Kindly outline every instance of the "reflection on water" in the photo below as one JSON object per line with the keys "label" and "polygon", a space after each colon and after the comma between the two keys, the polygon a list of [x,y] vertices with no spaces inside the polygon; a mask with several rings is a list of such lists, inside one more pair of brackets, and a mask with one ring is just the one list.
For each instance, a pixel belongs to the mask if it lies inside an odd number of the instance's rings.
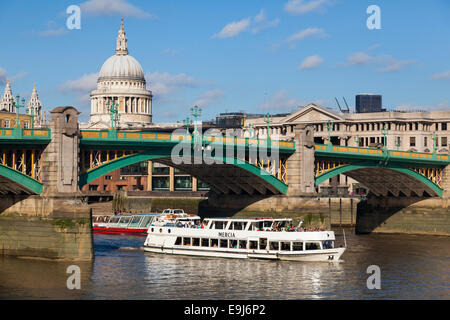
{"label": "reflection on water", "polygon": [[[189,257],[144,253],[141,249],[145,237],[94,235],[95,261],[91,263],[78,263],[82,272],[81,290],[67,290],[66,285],[68,263],[0,257],[0,298],[33,299],[39,298],[78,299],[353,299],[450,299],[449,265],[450,257],[450,238],[444,237],[400,235],[354,235],[347,231],[347,241],[349,248],[344,254],[340,263],[306,263]],[[381,267],[381,290],[368,290],[365,282],[369,276],[366,272],[368,266],[374,264]]]}

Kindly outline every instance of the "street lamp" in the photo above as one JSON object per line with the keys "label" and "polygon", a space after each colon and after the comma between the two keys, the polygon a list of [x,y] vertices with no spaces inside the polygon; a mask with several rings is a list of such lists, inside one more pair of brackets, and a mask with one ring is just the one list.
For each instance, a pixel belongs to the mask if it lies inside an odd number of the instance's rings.
{"label": "street lamp", "polygon": [[19,110],[20,108],[24,108],[25,103],[25,99],[23,97],[22,99],[22,105],[20,105],[20,97],[18,94],[16,97],[15,107],[16,109],[16,126],[14,127],[20,127],[19,118]]}
{"label": "street lamp", "polygon": [[107,109],[110,114],[111,122],[111,133],[115,138],[118,124],[120,120],[120,116],[118,108],[119,108],[119,104],[113,100],[107,102]]}
{"label": "street lamp", "polygon": [[187,118],[183,120],[183,123],[186,127],[186,133],[189,134],[190,134],[189,128],[192,123],[190,118],[188,116]]}
{"label": "street lamp", "polygon": [[382,131],[383,137],[384,135],[383,148],[386,149],[387,147],[387,130],[384,124],[383,126]]}
{"label": "street lamp", "polygon": [[433,144],[433,154],[436,154],[437,150],[437,141],[436,132],[433,132],[432,136]]}
{"label": "street lamp", "polygon": [[270,114],[268,113],[267,113],[264,118],[264,122],[266,122],[267,126],[267,140],[268,140],[272,139],[270,137],[269,125],[272,121],[272,118]]}
{"label": "street lamp", "polygon": [[330,120],[327,121],[328,138],[328,146],[329,146],[333,145],[331,143],[331,135],[332,127],[334,124],[335,123]]}

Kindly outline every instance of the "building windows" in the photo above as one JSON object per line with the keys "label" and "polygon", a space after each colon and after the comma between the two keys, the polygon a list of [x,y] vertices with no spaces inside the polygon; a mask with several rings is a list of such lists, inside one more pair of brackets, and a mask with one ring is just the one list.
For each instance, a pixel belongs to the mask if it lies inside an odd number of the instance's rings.
{"label": "building windows", "polygon": [[447,145],[447,137],[441,137],[441,145],[442,147],[446,147]]}
{"label": "building windows", "polygon": [[105,175],[105,180],[112,180],[112,176],[107,175],[106,177]]}
{"label": "building windows", "polygon": [[447,129],[447,122],[446,124],[445,122],[441,124],[441,129],[444,131],[448,130]]}
{"label": "building windows", "polygon": [[29,122],[24,122],[24,127],[25,129],[29,129]]}
{"label": "building windows", "polygon": [[125,176],[120,176],[120,178],[118,179],[123,180],[127,180],[127,177]]}
{"label": "building windows", "polygon": [[89,185],[89,191],[97,191],[98,187],[98,185]]}
{"label": "building windows", "polygon": [[410,137],[410,145],[411,147],[415,147],[416,145],[416,138],[414,137]]}
{"label": "building windows", "polygon": [[426,137],[424,137],[424,147],[427,147],[428,145],[428,138]]}
{"label": "building windows", "polygon": [[10,121],[9,120],[5,120],[4,123],[4,127],[6,128],[10,128]]}
{"label": "building windows", "polygon": [[168,176],[164,177],[152,177],[152,184],[153,190],[169,190],[170,186],[170,181]]}
{"label": "building windows", "polygon": [[176,176],[174,180],[174,186],[175,190],[192,190],[192,180],[191,176]]}

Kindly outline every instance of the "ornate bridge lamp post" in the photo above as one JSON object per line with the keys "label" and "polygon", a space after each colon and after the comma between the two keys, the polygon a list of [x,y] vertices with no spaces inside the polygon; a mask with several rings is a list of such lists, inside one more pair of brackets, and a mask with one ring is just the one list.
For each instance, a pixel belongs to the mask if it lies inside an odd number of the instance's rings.
{"label": "ornate bridge lamp post", "polygon": [[183,120],[183,125],[186,126],[186,134],[189,135],[190,135],[190,133],[189,129],[192,123],[190,118],[188,116],[187,118]]}
{"label": "ornate bridge lamp post", "polygon": [[111,122],[111,129],[108,135],[112,138],[117,138],[117,127],[120,120],[120,116],[118,108],[119,106],[120,105],[116,102],[112,101],[108,101],[107,104],[107,109],[110,114]]}
{"label": "ornate bridge lamp post", "polygon": [[31,107],[30,114],[30,116],[29,114],[31,120],[29,121],[31,122],[30,125],[32,131],[34,128],[34,119],[36,116],[34,113],[34,109],[35,108]]}
{"label": "ornate bridge lamp post", "polygon": [[436,132],[433,132],[432,136],[433,144],[433,157],[435,157],[437,153],[437,139]]}
{"label": "ornate bridge lamp post", "polygon": [[334,124],[335,123],[329,120],[327,122],[328,138],[327,148],[331,148],[332,147],[331,138],[331,132],[333,128]]}
{"label": "ornate bridge lamp post", "polygon": [[194,145],[200,146],[202,145],[201,140],[201,136],[199,132],[198,131],[198,119],[201,115],[202,109],[200,108],[197,105],[191,108],[190,107],[191,114],[194,118],[194,133],[193,131],[194,139]]}
{"label": "ornate bridge lamp post", "polygon": [[355,142],[357,147],[361,146],[360,145],[360,138],[358,134],[354,139]]}
{"label": "ornate bridge lamp post", "polygon": [[268,113],[267,113],[264,118],[264,122],[266,122],[267,128],[266,127],[267,133],[266,138],[268,142],[267,145],[268,147],[270,144],[271,139],[270,136],[270,131],[269,124],[273,121],[271,115]]}
{"label": "ornate bridge lamp post", "polygon": [[16,97],[15,107],[16,109],[16,123],[13,129],[14,135],[17,136],[23,135],[22,134],[23,130],[20,126],[19,115],[19,109],[25,107],[25,100],[26,99],[22,98],[22,105],[20,105],[20,97],[18,94]]}
{"label": "ornate bridge lamp post", "polygon": [[384,135],[383,144],[383,149],[386,149],[387,147],[387,134],[388,132],[384,124],[383,126],[382,131],[383,137]]}
{"label": "ornate bridge lamp post", "polygon": [[249,125],[245,127],[248,131],[249,135],[249,138],[253,138],[254,130],[254,126],[253,124],[249,124]]}
{"label": "ornate bridge lamp post", "polygon": [[396,143],[397,151],[399,151],[400,145],[400,137],[396,137]]}

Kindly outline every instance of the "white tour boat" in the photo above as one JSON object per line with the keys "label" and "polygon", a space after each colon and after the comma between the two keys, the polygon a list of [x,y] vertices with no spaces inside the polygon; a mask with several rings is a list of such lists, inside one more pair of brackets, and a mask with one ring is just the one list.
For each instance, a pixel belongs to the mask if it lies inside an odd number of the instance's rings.
{"label": "white tour boat", "polygon": [[244,259],[249,258],[279,260],[310,261],[338,261],[346,248],[344,247],[335,248],[335,235],[333,231],[309,231],[300,227],[292,227],[292,219],[268,219],[264,218],[246,219],[224,218],[210,218],[203,221],[197,216],[191,216],[188,223],[181,224],[172,214],[167,220],[155,221],[148,229],[148,235],[144,244],[144,250],[148,252],[209,257],[239,258]]}

